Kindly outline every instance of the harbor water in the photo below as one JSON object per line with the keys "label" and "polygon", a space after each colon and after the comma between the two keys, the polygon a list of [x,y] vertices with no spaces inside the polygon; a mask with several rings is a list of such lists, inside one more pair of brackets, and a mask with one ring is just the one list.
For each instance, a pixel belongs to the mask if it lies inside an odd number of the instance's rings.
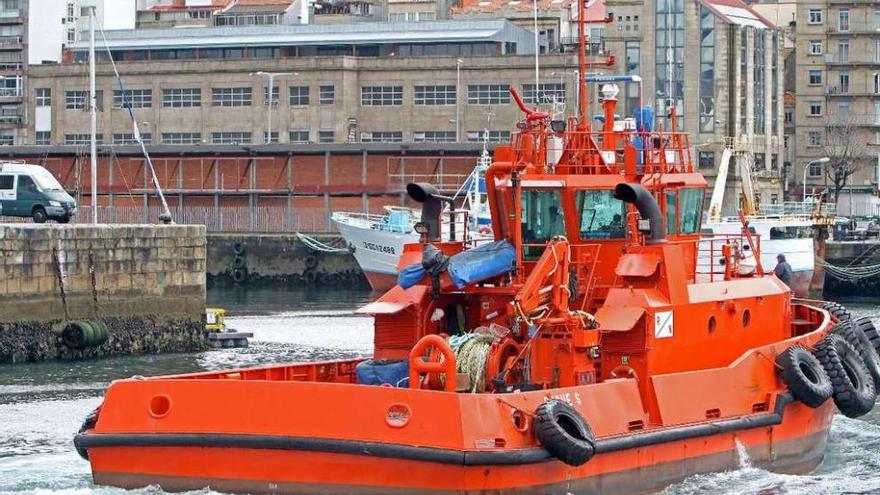
{"label": "harbor water", "polygon": [[[128,492],[113,488],[97,487],[92,484],[88,463],[79,458],[73,449],[72,440],[84,417],[98,405],[105,388],[111,380],[136,375],[158,375],[311,360],[337,359],[368,355],[372,349],[372,321],[369,317],[353,316],[351,311],[372,297],[365,291],[289,291],[268,289],[253,291],[209,291],[209,303],[227,308],[227,325],[255,335],[249,348],[227,349],[194,354],[174,354],[126,357],[86,361],[0,366],[0,495],[114,495]],[[880,493],[880,412],[879,408],[861,419],[849,419],[839,415],[835,417],[825,462],[815,473],[801,476],[775,474],[753,467],[745,453],[741,455],[739,468],[725,472],[695,476],[664,490],[664,494],[855,494]],[[854,304],[849,308],[859,316],[872,316],[880,326],[880,305]],[[132,492],[136,494],[162,494],[161,488],[153,487]]]}

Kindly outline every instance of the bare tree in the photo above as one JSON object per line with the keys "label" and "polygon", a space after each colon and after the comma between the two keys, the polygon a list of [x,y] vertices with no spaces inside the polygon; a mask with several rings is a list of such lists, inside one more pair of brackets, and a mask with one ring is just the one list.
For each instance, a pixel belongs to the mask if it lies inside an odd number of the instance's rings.
{"label": "bare tree", "polygon": [[829,162],[825,164],[825,172],[826,182],[831,184],[835,202],[837,202],[841,191],[847,183],[850,177],[857,173],[865,164],[868,138],[863,135],[858,116],[842,115],[831,115],[826,122],[823,144],[825,155],[829,158]]}

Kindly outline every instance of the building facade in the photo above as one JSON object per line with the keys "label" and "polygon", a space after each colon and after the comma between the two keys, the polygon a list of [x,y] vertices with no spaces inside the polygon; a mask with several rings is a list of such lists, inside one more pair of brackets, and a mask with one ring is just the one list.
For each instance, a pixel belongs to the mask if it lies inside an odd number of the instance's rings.
{"label": "building facade", "polygon": [[28,32],[27,17],[29,0],[0,0],[0,145],[12,145],[20,142],[25,131],[25,122],[26,72],[28,57]]}
{"label": "building facade", "polygon": [[[542,55],[539,88],[534,87],[533,35],[505,20],[474,20],[329,26],[265,27],[258,29],[212,28],[107,32],[108,41],[127,92],[124,96],[106,58],[98,57],[98,131],[103,144],[132,144],[134,136],[127,108],[131,107],[141,131],[151,143],[164,145],[383,142],[480,142],[485,129],[491,142],[507,142],[521,114],[507,90],[512,84],[529,103],[564,102],[575,95],[575,78],[557,76],[574,70],[577,58],[572,54]],[[89,140],[87,53],[79,43],[63,65],[32,68],[29,90],[34,96],[27,144],[82,146]],[[271,97],[268,90],[269,71],[274,71]]]}
{"label": "building facade", "polygon": [[[837,198],[840,214],[880,214],[876,206],[880,163],[880,70],[880,2],[860,0],[827,0],[814,2],[799,2],[797,10],[796,86],[797,94],[794,117],[797,130],[793,173],[798,186],[793,190],[811,194],[828,189],[833,191],[842,185],[846,193]],[[822,164],[815,161],[828,156],[830,162]]]}
{"label": "building facade", "polygon": [[628,84],[622,91],[625,111],[630,115],[639,105],[655,107],[660,124],[669,130],[671,123],[666,117],[674,107],[680,129],[690,132],[700,170],[711,181],[716,179],[726,147],[731,150],[723,212],[731,215],[740,207],[743,171],[750,168],[758,203],[777,203],[782,201],[783,111],[783,70],[781,32],[770,22],[740,0],[608,0],[605,7],[614,20],[605,30],[605,46],[620,59],[611,73],[641,75],[642,85]]}

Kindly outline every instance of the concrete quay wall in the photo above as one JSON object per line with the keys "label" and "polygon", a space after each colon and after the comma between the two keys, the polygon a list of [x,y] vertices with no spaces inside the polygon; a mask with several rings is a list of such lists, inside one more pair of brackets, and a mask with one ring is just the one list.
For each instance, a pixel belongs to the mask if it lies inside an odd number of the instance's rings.
{"label": "concrete quay wall", "polygon": [[[312,249],[301,242],[295,234],[254,234],[248,233],[234,234],[212,233],[207,236],[207,274],[209,284],[227,285],[236,284],[244,286],[263,285],[338,287],[369,287],[367,282],[353,255],[349,252],[323,252]],[[338,234],[313,235],[316,240],[331,246],[345,247],[345,242]]]}
{"label": "concrete quay wall", "polygon": [[[824,260],[832,265],[842,268],[851,267],[880,265],[880,242],[874,241],[830,241],[825,244]],[[854,282],[836,278],[825,271],[823,296],[834,298],[848,298],[852,299],[865,298],[875,302],[880,295],[880,277],[862,279]]]}
{"label": "concrete quay wall", "polygon": [[[0,224],[0,363],[148,352],[173,352],[199,350],[206,347],[203,326],[205,302],[206,235],[204,226],[162,225],[66,225]],[[69,323],[82,320],[102,322],[106,327],[107,340],[99,345],[73,349],[63,343],[62,333]]]}

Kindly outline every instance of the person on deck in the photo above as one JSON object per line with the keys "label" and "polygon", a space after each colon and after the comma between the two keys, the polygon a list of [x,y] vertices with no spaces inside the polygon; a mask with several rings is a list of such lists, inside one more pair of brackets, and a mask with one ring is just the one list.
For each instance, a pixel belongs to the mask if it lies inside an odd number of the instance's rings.
{"label": "person on deck", "polygon": [[782,254],[777,254],[777,264],[774,270],[774,274],[784,283],[789,287],[793,286],[792,285],[792,276],[793,274],[791,266],[787,262],[785,256]]}

